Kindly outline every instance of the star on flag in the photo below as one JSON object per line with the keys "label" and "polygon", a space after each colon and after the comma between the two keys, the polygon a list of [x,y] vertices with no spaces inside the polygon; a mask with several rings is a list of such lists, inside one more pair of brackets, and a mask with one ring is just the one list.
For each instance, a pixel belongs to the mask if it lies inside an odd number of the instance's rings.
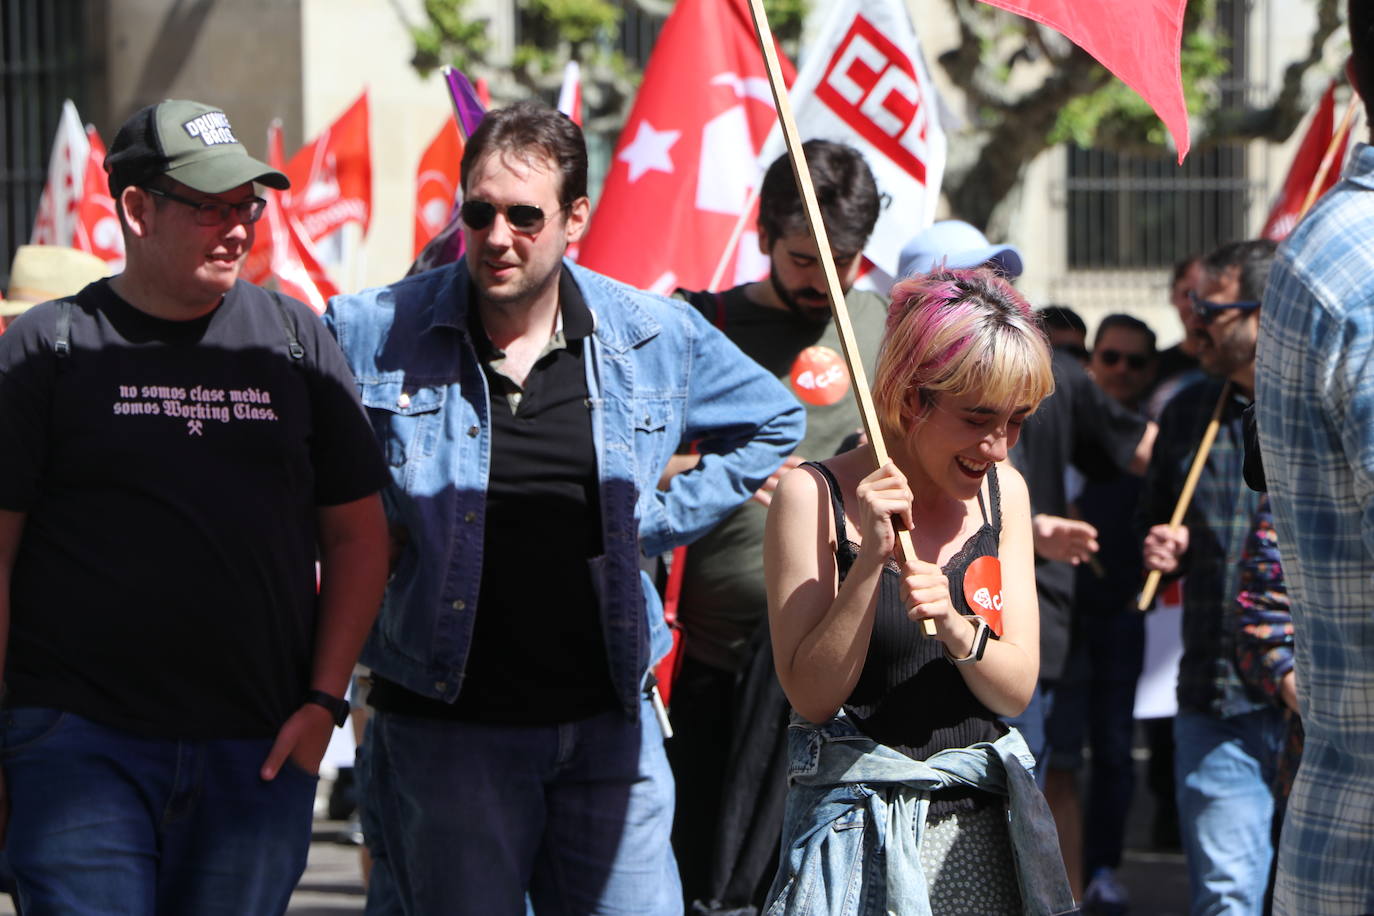
{"label": "star on flag", "polygon": [[634,140],[619,153],[617,160],[626,162],[629,166],[629,179],[632,184],[649,171],[656,170],[672,174],[675,168],[668,152],[681,136],[681,131],[669,130],[663,131],[657,130],[646,120],[641,120]]}

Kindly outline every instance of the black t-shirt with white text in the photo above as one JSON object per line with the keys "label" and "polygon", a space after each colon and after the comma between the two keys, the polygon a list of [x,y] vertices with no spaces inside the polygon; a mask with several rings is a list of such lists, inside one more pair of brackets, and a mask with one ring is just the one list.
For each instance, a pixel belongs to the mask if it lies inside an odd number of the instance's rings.
{"label": "black t-shirt with white text", "polygon": [[[319,508],[354,501],[382,489],[387,473],[342,355],[320,320],[301,303],[285,298],[286,315],[267,292],[240,280],[211,314],[192,321],[165,321],[134,309],[100,280],[70,299],[70,354],[55,353],[60,305],[48,302],[20,316],[0,341],[0,507],[27,515],[12,575],[6,704],[61,708],[113,727],[161,738],[269,738],[301,703],[311,672],[316,610],[316,514]],[[288,350],[287,320],[304,351],[298,360]]]}

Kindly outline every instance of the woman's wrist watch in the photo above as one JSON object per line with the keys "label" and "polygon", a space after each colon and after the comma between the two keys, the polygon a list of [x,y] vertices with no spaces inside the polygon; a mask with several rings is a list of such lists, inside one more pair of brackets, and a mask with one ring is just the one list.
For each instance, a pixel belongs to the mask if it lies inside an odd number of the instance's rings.
{"label": "woman's wrist watch", "polygon": [[947,646],[944,648],[946,658],[954,664],[959,665],[974,664],[982,659],[991,632],[984,618],[977,615],[972,615],[964,618],[976,627],[972,646],[968,655],[962,658],[956,658],[951,655]]}

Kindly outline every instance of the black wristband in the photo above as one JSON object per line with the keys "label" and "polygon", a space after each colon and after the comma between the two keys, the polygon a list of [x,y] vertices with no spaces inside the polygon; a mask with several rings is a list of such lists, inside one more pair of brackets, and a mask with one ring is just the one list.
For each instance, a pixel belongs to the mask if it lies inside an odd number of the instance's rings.
{"label": "black wristband", "polygon": [[306,692],[304,703],[318,705],[329,711],[333,717],[336,727],[342,727],[348,720],[350,709],[349,703],[344,699],[339,698],[317,689],[312,689]]}

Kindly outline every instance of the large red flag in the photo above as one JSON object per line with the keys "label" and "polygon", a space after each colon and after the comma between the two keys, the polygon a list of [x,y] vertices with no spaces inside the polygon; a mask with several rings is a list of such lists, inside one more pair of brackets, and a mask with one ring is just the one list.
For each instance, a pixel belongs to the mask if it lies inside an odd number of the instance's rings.
{"label": "large red flag", "polygon": [[[337,295],[337,290],[321,264],[306,233],[300,223],[284,204],[283,193],[270,188],[263,188],[267,205],[252,248],[243,268],[244,277],[253,283],[262,284],[273,277],[279,291],[305,302],[318,313],[323,314],[329,296]],[[280,122],[274,121],[268,128],[268,165],[281,170],[284,159]]]}
{"label": "large red flag", "polygon": [[[597,210],[581,246],[579,263],[639,287],[667,293],[676,287],[703,289],[710,284],[737,223],[756,203],[754,190],[760,177],[756,159],[777,117],[746,0],[680,0],[667,20],[647,66],[640,89],[614,155]],[[730,284],[767,273],[754,244],[740,243],[733,270],[724,275]],[[785,80],[790,83],[796,73],[784,59]]]}
{"label": "large red flag", "polygon": [[[1261,237],[1277,241],[1283,240],[1293,229],[1303,214],[1303,208],[1316,179],[1327,150],[1332,146],[1335,130],[1335,84],[1334,80],[1322,97],[1296,153],[1283,187],[1266,220]],[[1340,178],[1340,162],[1336,161],[1322,180],[1317,196],[1329,190]],[[1339,148],[1344,148],[1349,139],[1349,127],[1336,142]]]}
{"label": "large red flag", "polygon": [[115,208],[115,203],[109,191],[108,177],[103,167],[106,149],[94,126],[87,126],[86,131],[89,147],[84,177],[84,188],[77,206],[75,234],[72,247],[95,254],[110,265],[111,271],[117,273],[124,269],[125,253],[123,236]]}
{"label": "large red flag", "polygon": [[444,125],[421,157],[416,175],[416,200],[414,234],[414,256],[418,256],[425,246],[448,223],[457,195],[461,160],[464,144],[454,118],[446,118]]}
{"label": "large red flag", "polygon": [[1142,97],[1152,107],[1173,136],[1180,164],[1190,147],[1188,115],[1182,87],[1180,59],[1184,10],[1187,0],[983,0],[989,4],[1029,18],[1057,30],[1088,53]]}
{"label": "large red flag", "polygon": [[318,241],[331,234],[349,221],[361,223],[365,234],[369,226],[372,190],[369,133],[369,113],[367,96],[365,92],[331,125],[312,142],[297,152],[283,169],[293,185],[286,199],[286,206],[299,221],[311,240]]}

